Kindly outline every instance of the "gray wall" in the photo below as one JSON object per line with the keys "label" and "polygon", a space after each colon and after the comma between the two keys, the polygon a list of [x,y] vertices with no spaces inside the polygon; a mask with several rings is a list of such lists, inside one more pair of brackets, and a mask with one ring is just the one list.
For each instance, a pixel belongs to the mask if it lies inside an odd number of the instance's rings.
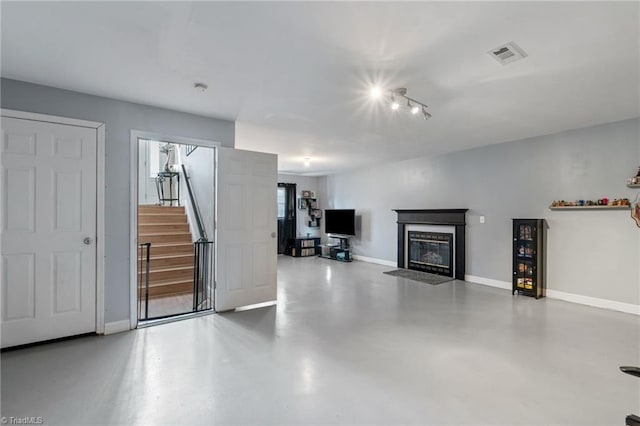
{"label": "gray wall", "polygon": [[7,79],[0,79],[0,105],[4,108],[95,121],[105,123],[106,135],[106,227],[105,316],[106,322],[110,322],[129,319],[129,225],[130,133],[132,129],[170,135],[196,138],[216,141],[233,148],[235,139],[235,122],[216,119],[100,97]]}
{"label": "gray wall", "polygon": [[[317,197],[322,197],[322,193],[319,191],[320,177],[306,176],[287,174],[278,174],[278,183],[296,183],[296,228],[298,237],[306,237],[307,233],[311,236],[320,236],[320,228],[316,227],[310,228],[307,225],[309,219],[308,210],[301,210],[297,209],[298,204],[298,200],[301,196],[301,190],[310,190],[315,192]],[[325,208],[320,202],[320,198],[318,198],[320,210]],[[321,218],[321,226],[323,221]]]}
{"label": "gray wall", "polygon": [[[396,261],[396,216],[392,209],[468,208],[467,274],[484,278],[511,282],[511,218],[545,218],[548,222],[548,289],[629,303],[638,304],[640,281],[640,231],[630,217],[630,211],[551,211],[547,208],[554,199],[566,200],[629,197],[632,201],[640,194],[640,190],[625,187],[627,179],[635,174],[640,163],[640,120],[634,119],[614,123],[480,148],[431,158],[419,158],[326,177],[320,183],[320,194],[326,196],[322,208],[356,208],[360,219],[360,230],[353,242],[354,254],[392,261]],[[485,215],[486,223],[479,224],[479,215]]]}

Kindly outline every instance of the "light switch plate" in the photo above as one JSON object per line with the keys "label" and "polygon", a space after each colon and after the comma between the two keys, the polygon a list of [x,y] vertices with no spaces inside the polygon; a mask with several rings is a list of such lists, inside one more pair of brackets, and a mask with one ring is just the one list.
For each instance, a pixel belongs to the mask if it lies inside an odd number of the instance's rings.
{"label": "light switch plate", "polygon": [[480,216],[479,219],[480,223],[485,223],[485,216]]}

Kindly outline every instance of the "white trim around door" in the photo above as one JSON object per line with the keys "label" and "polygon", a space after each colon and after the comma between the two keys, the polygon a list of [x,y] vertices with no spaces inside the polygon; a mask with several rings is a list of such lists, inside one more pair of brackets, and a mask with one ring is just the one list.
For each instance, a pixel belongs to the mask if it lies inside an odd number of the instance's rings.
{"label": "white trim around door", "polygon": [[[168,135],[157,133],[132,129],[130,133],[130,319],[131,329],[138,328],[137,277],[137,229],[138,225],[137,220],[138,192],[139,154],[138,143],[139,139],[144,139],[178,144],[193,145],[212,148],[217,150],[222,147],[222,143],[201,139]],[[214,244],[214,263],[216,258],[217,244]],[[179,317],[183,319],[184,315]]]}
{"label": "white trim around door", "polygon": [[105,214],[105,124],[98,122],[50,115],[7,109],[0,109],[0,116],[11,118],[74,126],[95,129],[97,137],[96,168],[96,286],[96,333],[100,334],[104,334],[105,326],[105,320],[104,316],[105,312],[104,298],[105,276],[105,228],[104,224]]}

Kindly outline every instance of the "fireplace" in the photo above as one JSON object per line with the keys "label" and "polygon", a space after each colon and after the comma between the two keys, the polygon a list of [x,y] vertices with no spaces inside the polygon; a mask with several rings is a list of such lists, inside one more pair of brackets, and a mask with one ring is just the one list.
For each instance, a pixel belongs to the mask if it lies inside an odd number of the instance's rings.
{"label": "fireplace", "polygon": [[411,269],[453,277],[453,250],[454,246],[453,241],[453,234],[449,233],[408,231],[408,258],[407,267]]}
{"label": "fireplace", "polygon": [[395,210],[398,215],[398,247],[397,251],[399,268],[413,269],[452,277],[464,281],[465,271],[465,245],[466,209],[433,209],[431,210]]}

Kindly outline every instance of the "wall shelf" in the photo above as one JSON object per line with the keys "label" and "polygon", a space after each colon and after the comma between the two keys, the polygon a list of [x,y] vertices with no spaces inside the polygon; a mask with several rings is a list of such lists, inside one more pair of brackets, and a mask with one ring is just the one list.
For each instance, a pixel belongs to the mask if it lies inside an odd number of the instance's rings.
{"label": "wall shelf", "polygon": [[555,207],[553,206],[549,206],[549,210],[630,210],[630,205],[625,205],[623,206],[559,206]]}
{"label": "wall shelf", "polygon": [[627,187],[632,188],[640,188],[640,184],[627,184]]}
{"label": "wall shelf", "polygon": [[301,193],[301,198],[298,199],[298,210],[307,210],[309,218],[308,217],[307,226],[310,228],[320,228],[320,220],[322,215],[322,211],[318,207],[318,203],[315,197],[315,192],[307,190],[303,190]]}

